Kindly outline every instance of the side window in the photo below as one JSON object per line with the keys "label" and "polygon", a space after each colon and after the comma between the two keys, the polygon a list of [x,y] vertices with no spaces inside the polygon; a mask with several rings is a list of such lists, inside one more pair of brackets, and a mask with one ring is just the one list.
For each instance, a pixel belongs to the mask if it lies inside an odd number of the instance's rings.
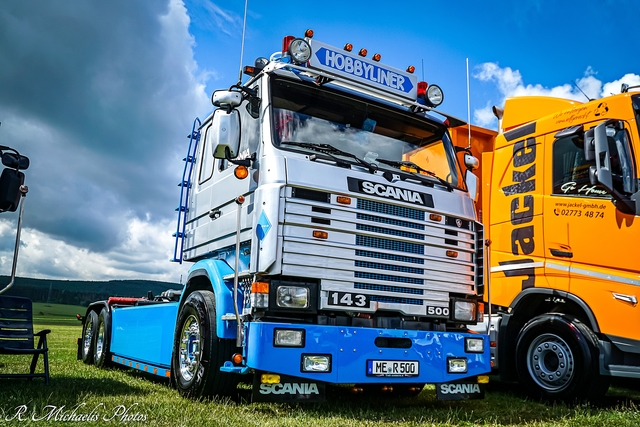
{"label": "side window", "polygon": [[209,125],[206,130],[204,136],[201,143],[203,148],[201,150],[202,156],[200,164],[199,178],[198,183],[201,184],[205,182],[211,178],[213,172],[214,164],[214,159],[211,145],[210,136],[209,138],[211,126]]}
{"label": "side window", "polygon": [[[591,185],[589,177],[589,170],[591,166],[595,166],[595,161],[586,161],[584,155],[584,140],[581,136],[573,136],[557,139],[553,145],[553,194],[570,195],[589,197],[607,197],[608,193],[601,185]],[[625,129],[617,130],[613,127],[607,127],[607,137],[609,148],[611,169],[614,186],[617,190],[623,193],[635,193],[635,170],[629,144],[629,140]]]}

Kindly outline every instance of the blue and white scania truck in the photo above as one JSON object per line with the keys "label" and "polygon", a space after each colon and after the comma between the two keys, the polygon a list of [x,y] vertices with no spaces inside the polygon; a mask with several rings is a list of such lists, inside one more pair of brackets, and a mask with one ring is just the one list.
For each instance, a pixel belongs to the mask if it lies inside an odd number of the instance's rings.
{"label": "blue and white scania truck", "polygon": [[406,72],[381,64],[378,53],[369,59],[365,48],[356,53],[349,43],[342,49],[315,41],[309,29],[302,38],[284,37],[282,52],[256,60],[253,67],[243,67],[248,80],[212,94],[215,110],[205,121],[195,120],[182,179],[174,261],[193,261],[184,289],[142,298],[115,298],[90,304],[84,317],[78,352],[83,361],[101,366],[118,364],[169,378],[184,396],[235,396],[238,381],[253,383],[254,401],[293,400],[315,401],[324,398],[327,384],[349,384],[355,393],[383,390],[416,395],[426,382],[435,384],[439,399],[482,398],[490,366],[488,335],[470,332],[468,327],[483,320],[483,231],[473,212],[477,183],[471,170],[478,162],[468,154],[464,174],[447,129],[462,122],[433,110],[444,98],[440,87],[418,81],[411,66]]}

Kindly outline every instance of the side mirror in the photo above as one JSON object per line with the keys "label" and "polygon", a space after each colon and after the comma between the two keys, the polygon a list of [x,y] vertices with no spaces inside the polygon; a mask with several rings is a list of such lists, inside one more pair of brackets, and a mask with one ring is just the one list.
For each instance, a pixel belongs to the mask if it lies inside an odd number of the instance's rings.
{"label": "side mirror", "polygon": [[228,112],[218,108],[214,113],[211,127],[209,133],[211,139],[211,143],[214,148],[214,157],[224,159],[236,157],[238,153],[240,144],[240,119],[238,111],[234,109]]}
{"label": "side mirror", "polygon": [[24,170],[28,169],[30,162],[28,158],[24,156],[21,156],[15,153],[9,152],[3,152],[1,158],[2,156],[2,164],[7,167],[15,169]]}
{"label": "side mirror", "polygon": [[[611,171],[609,146],[608,144],[606,130],[606,123],[602,123],[594,129],[594,151],[596,163],[595,169],[595,173],[590,172],[590,176],[594,176],[598,183],[602,184],[609,193],[613,192],[613,183]],[[585,147],[587,142],[585,138]]]}
{"label": "side mirror", "polygon": [[472,171],[478,168],[479,166],[479,159],[474,156],[468,153],[465,153],[464,158],[465,166],[466,166],[468,170]]}
{"label": "side mirror", "polygon": [[237,107],[241,105],[242,101],[242,95],[239,91],[222,90],[218,90],[212,93],[212,102],[213,106],[227,109],[228,111]]}
{"label": "side mirror", "polygon": [[589,129],[591,130],[586,131],[584,135],[584,146],[583,148],[585,161],[593,161],[595,158],[595,156],[594,129]]}
{"label": "side mirror", "polygon": [[465,174],[465,182],[469,192],[470,196],[473,198],[474,202],[477,202],[479,192],[478,183],[478,178],[471,170],[467,170]]}
{"label": "side mirror", "polygon": [[[5,168],[0,176],[0,212],[14,212],[18,207],[21,195],[20,188],[24,183],[25,177],[23,173],[14,169]],[[3,164],[4,162],[4,154],[3,156]]]}

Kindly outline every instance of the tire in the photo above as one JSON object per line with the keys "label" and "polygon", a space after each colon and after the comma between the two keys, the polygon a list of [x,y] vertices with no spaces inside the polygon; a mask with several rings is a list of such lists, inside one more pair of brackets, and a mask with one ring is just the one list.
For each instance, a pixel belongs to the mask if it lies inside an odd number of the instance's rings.
{"label": "tire", "polygon": [[516,349],[516,366],[521,383],[532,397],[539,399],[568,401],[573,400],[594,399],[605,394],[609,386],[610,378],[599,374],[599,353],[597,337],[587,326],[572,316],[561,314],[544,314],[529,321],[519,333]]}
{"label": "tire", "polygon": [[219,370],[225,361],[230,361],[235,349],[235,341],[230,339],[219,339],[216,333],[216,311],[214,294],[210,291],[195,291],[188,296],[180,309],[176,326],[172,356],[172,376],[179,392],[184,396],[196,399],[210,397],[237,397],[237,391],[238,375],[223,372]]}
{"label": "tire", "polygon": [[106,308],[103,308],[98,317],[95,337],[93,351],[94,364],[98,367],[107,367],[110,363],[110,330],[111,328],[110,313]]}
{"label": "tire", "polygon": [[97,327],[98,317],[95,311],[90,311],[86,316],[84,321],[82,333],[81,353],[82,359],[85,364],[94,364],[94,359],[93,355],[94,349],[94,344]]}

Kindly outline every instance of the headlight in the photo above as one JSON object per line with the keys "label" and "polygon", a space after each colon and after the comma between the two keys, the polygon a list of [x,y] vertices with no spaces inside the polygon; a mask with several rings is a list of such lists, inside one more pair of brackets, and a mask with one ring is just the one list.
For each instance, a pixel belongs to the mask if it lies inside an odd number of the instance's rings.
{"label": "headlight", "polygon": [[274,347],[304,347],[304,330],[294,329],[274,329]]}
{"label": "headlight", "polygon": [[454,303],[454,320],[459,321],[467,322],[468,321],[476,321],[476,313],[477,305],[475,301],[456,300]]}
{"label": "headlight", "polygon": [[430,85],[427,89],[426,93],[427,99],[432,106],[435,107],[439,106],[443,101],[443,93],[440,87],[436,85]]}
{"label": "headlight", "polygon": [[483,353],[484,351],[484,340],[481,338],[471,338],[467,337],[466,339],[465,337],[465,352],[472,353]]}
{"label": "headlight", "polygon": [[278,286],[276,292],[276,303],[278,307],[287,308],[303,309],[309,307],[309,289],[305,287],[287,286]]}
{"label": "headlight", "polygon": [[467,373],[467,358],[447,358],[447,373]]}
{"label": "headlight", "polygon": [[305,63],[310,60],[311,54],[311,48],[308,42],[303,39],[296,38],[290,42],[288,52],[294,63],[299,64]]}
{"label": "headlight", "polygon": [[331,372],[331,355],[302,355],[302,372]]}

